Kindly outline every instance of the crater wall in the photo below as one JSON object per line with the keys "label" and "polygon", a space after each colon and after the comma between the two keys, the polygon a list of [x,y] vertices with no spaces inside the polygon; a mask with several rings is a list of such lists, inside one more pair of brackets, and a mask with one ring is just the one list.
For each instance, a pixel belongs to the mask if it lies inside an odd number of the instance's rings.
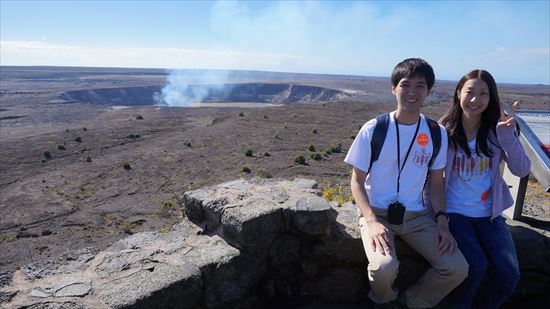
{"label": "crater wall", "polygon": [[[292,84],[248,83],[238,84],[211,85],[188,85],[180,91],[179,95],[193,99],[199,97],[202,103],[214,102],[246,102],[283,104],[327,102],[353,97],[353,95],[345,91],[308,85]],[[158,98],[162,97],[162,86],[145,86],[141,87],[104,88],[70,91],[63,93],[60,97],[67,101],[75,101],[93,104],[134,106],[143,105],[155,105],[159,104]]]}

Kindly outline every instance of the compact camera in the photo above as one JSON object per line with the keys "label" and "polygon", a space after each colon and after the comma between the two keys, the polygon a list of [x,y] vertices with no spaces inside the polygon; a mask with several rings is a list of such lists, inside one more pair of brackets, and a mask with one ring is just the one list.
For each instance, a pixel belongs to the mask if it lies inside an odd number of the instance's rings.
{"label": "compact camera", "polygon": [[388,221],[390,224],[399,225],[403,223],[405,210],[406,209],[404,205],[397,201],[396,201],[388,205]]}

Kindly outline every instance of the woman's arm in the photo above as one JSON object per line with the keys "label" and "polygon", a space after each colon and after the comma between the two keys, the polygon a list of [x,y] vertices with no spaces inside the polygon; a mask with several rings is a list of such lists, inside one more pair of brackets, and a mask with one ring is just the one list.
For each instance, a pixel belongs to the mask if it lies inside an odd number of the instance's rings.
{"label": "woman's arm", "polygon": [[506,162],[510,171],[515,175],[519,177],[523,177],[529,175],[531,163],[525,152],[523,147],[518,137],[515,132],[515,126],[507,126],[500,123],[496,126],[497,140],[503,150],[504,154],[503,158]]}

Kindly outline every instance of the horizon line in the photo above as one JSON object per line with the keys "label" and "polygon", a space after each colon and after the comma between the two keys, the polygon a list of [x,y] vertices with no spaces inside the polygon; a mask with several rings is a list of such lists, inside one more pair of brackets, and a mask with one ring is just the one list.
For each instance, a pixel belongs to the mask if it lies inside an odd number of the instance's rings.
{"label": "horizon line", "polygon": [[[231,69],[197,68],[161,68],[139,67],[123,67],[101,66],[74,66],[68,65],[64,66],[54,65],[12,65],[0,64],[0,67],[15,67],[38,68],[71,68],[76,69],[80,68],[114,69],[141,70],[164,70],[168,74],[172,71],[184,70],[191,71],[213,71],[236,72],[252,72],[265,73],[306,75],[323,76],[338,76],[361,77],[375,78],[386,79],[390,79],[390,76],[359,75],[355,74],[320,73],[302,72],[272,71],[248,69]],[[528,83],[506,82],[498,82],[497,84],[517,85],[540,86],[550,86],[550,84],[538,83]],[[436,79],[436,81],[451,82],[456,82],[459,80],[441,79]]]}

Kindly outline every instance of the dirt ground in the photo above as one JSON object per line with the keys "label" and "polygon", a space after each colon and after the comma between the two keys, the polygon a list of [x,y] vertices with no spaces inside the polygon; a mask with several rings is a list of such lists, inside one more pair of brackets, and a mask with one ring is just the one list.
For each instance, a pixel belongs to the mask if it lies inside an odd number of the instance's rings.
{"label": "dirt ground", "polygon": [[[191,108],[175,108],[148,106],[115,109],[109,106],[57,101],[58,95],[66,88],[89,87],[110,81],[104,78],[81,85],[71,80],[59,83],[57,78],[49,84],[43,80],[34,83],[3,76],[0,100],[0,262],[0,271],[12,270],[25,264],[57,256],[67,250],[91,246],[103,249],[117,240],[135,232],[151,230],[167,231],[184,216],[178,205],[184,191],[239,178],[268,177],[291,179],[297,177],[316,179],[322,186],[333,187],[340,184],[348,191],[350,168],[343,161],[346,151],[363,123],[382,112],[394,109],[394,101],[375,100],[368,102],[335,102],[315,104],[299,104],[253,108],[238,106],[224,107],[203,105]],[[543,191],[536,181],[530,181],[525,204],[525,214],[548,228],[550,194]],[[534,109],[548,109],[547,94],[540,95],[540,88],[531,91],[513,86],[506,94],[520,96]],[[423,108],[426,115],[438,118],[449,105],[448,101],[432,101]],[[300,154],[306,158],[306,164],[296,164],[294,160]],[[339,144],[342,152],[326,152]],[[157,83],[159,79],[148,77],[148,82]],[[314,153],[320,154],[320,160],[313,160]],[[443,93],[451,88],[440,88]]]}

